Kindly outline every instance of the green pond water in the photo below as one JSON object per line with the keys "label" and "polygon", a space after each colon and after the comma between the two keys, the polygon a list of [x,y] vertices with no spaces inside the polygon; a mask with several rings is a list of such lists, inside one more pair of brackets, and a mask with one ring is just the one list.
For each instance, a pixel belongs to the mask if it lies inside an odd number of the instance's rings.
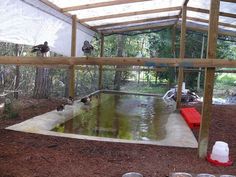
{"label": "green pond water", "polygon": [[82,106],[81,114],[66,122],[54,128],[53,131],[85,135],[105,137],[124,139],[133,140],[159,140],[164,139],[166,134],[165,125],[167,122],[169,114],[174,111],[173,106],[169,106],[164,103],[160,97],[152,96],[146,96],[126,94],[114,94],[100,93],[100,94],[93,96],[91,104]]}

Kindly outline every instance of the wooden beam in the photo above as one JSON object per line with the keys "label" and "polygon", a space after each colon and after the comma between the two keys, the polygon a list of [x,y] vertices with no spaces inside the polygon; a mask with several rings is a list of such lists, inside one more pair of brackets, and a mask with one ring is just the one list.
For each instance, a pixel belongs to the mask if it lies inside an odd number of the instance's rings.
{"label": "wooden beam", "polygon": [[[99,83],[98,87],[100,90],[103,89],[102,77],[103,71],[102,73],[103,69],[103,66],[101,65],[99,65]],[[100,45],[101,43],[100,52],[100,57],[103,57],[104,55],[104,36],[102,33],[101,38],[101,39],[100,43],[101,41]]]}
{"label": "wooden beam", "polygon": [[222,0],[220,1],[225,2],[236,3],[236,0]]}
{"label": "wooden beam", "polygon": [[189,1],[190,0],[184,0],[184,2],[178,15],[178,19],[176,20],[175,25],[178,23],[180,17],[181,17],[183,9],[183,6],[187,6],[187,5]]}
{"label": "wooden beam", "polygon": [[[192,7],[187,7],[187,11],[188,10],[196,12],[204,13],[209,14],[209,10],[205,9],[198,8]],[[223,12],[219,12],[219,15],[222,16],[233,18],[236,18],[236,14],[229,13]]]}
{"label": "wooden beam", "polygon": [[[59,12],[64,14],[66,16],[70,18],[72,18],[72,15],[69,13],[65,12],[63,13],[61,9],[61,8],[58,7],[58,6],[47,0],[40,0],[40,1],[50,7]],[[96,29],[92,28],[92,27],[85,23],[81,22],[78,20],[79,23],[89,29],[95,32],[97,32]]]}
{"label": "wooden beam", "polygon": [[[204,93],[203,103],[202,110],[202,115],[200,129],[198,143],[198,154],[200,158],[205,158],[207,155],[208,144],[209,138],[209,134],[210,124],[212,116],[212,101],[214,85],[215,68],[206,68],[205,72]],[[220,0],[211,0],[210,14],[208,36],[207,58],[213,60],[216,56],[217,41],[218,31],[219,10],[220,8]]]}
{"label": "wooden beam", "polygon": [[[200,26],[193,26],[195,27],[191,26],[187,26],[187,29],[195,31],[205,32],[204,33],[209,31],[205,28]],[[220,35],[231,36],[236,37],[236,33],[232,31],[233,32],[225,31],[218,31],[219,36]]]}
{"label": "wooden beam", "polygon": [[66,65],[118,65],[135,66],[158,67],[176,67],[180,66],[186,68],[192,68],[196,67],[197,68],[201,67],[204,68],[208,67],[229,68],[236,68],[236,60],[226,59],[214,59],[216,60],[208,59],[203,60],[198,58],[193,59],[187,58],[183,59],[175,58],[146,58],[124,57],[69,57],[49,57],[45,58],[39,57],[26,57],[4,56],[0,56],[0,64],[20,65],[24,65],[43,66],[43,65],[48,66],[60,67]]}
{"label": "wooden beam", "polygon": [[[182,19],[181,30],[180,47],[180,54],[179,58],[182,60],[184,58],[185,54],[185,46],[186,30],[186,19],[187,9],[187,5],[183,5],[182,12]],[[178,110],[181,106],[182,89],[183,79],[183,67],[179,67],[178,78],[178,88],[177,92],[176,107]]]}
{"label": "wooden beam", "polygon": [[164,12],[176,11],[181,9],[181,7],[179,6],[175,7],[173,7],[158,9],[147,10],[131,12],[127,12],[123,13],[115,14],[100,16],[86,18],[80,19],[80,22],[85,22],[101,20],[115,18],[125,17],[138,15],[149,14]]}
{"label": "wooden beam", "polygon": [[154,24],[148,24],[142,25],[132,26],[124,28],[114,29],[101,30],[103,34],[108,34],[119,33],[133,31],[138,31],[150,29],[161,29],[165,27],[169,27],[173,25],[174,24],[169,23],[173,21],[169,21],[167,22],[160,23]]}
{"label": "wooden beam", "polygon": [[79,10],[89,9],[94,8],[103,7],[110,6],[119,5],[131,3],[141,2],[148,1],[152,1],[150,0],[118,0],[114,1],[101,2],[89,4],[74,6],[70,7],[62,8],[62,12],[74,11]]}
{"label": "wooden beam", "polygon": [[176,15],[172,16],[167,16],[152,18],[145,19],[139,20],[135,20],[126,22],[114,23],[107,24],[103,25],[93,26],[93,27],[98,29],[103,28],[113,27],[117,26],[121,26],[134,24],[138,25],[136,24],[141,23],[151,22],[165,20],[178,18],[178,16]]}
{"label": "wooden beam", "polygon": [[[200,22],[207,23],[208,25],[209,21],[209,20],[199,18],[191,17],[187,17],[188,21],[189,20]],[[227,23],[219,22],[218,25],[221,26],[233,28],[236,28],[236,25]]]}
{"label": "wooden beam", "polygon": [[[71,56],[74,57],[76,56],[76,35],[77,23],[77,19],[76,15],[73,15],[72,18],[72,28],[71,45]],[[72,64],[69,68],[69,96],[71,96],[73,99],[75,96],[75,66],[73,65]]]}

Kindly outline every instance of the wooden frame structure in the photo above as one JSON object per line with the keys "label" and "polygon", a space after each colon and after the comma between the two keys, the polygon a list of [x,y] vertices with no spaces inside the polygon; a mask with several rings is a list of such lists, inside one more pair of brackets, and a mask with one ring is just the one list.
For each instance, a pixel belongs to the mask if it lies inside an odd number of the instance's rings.
{"label": "wooden frame structure", "polygon": [[[216,44],[218,32],[218,25],[225,27],[236,28],[236,24],[222,23],[218,23],[219,16],[222,16],[232,18],[236,18],[236,14],[228,13],[219,11],[220,0],[215,0],[211,0],[211,6],[210,10],[192,7],[187,7],[189,0],[185,0],[182,6],[171,7],[160,9],[155,9],[126,12],[118,14],[114,14],[85,18],[80,18],[75,15],[72,16],[72,28],[71,57],[51,57],[43,59],[39,57],[0,57],[0,64],[31,65],[42,66],[53,66],[51,65],[65,66],[69,67],[69,96],[74,97],[75,91],[75,73],[76,65],[99,65],[99,89],[102,89],[102,65],[131,65],[155,67],[179,67],[178,91],[177,102],[177,108],[181,107],[180,103],[184,68],[200,67],[205,69],[205,80],[204,99],[202,115],[202,122],[199,137],[199,157],[204,158],[206,155],[208,144],[209,128],[209,124],[211,117],[211,112],[214,75],[215,73],[215,68],[220,68],[224,67],[229,68],[236,68],[236,61],[228,60],[216,60]],[[116,57],[104,57],[104,34],[110,34],[137,30],[154,29],[170,26],[175,28],[178,24],[180,17],[182,18],[181,29],[180,52],[180,58],[167,58],[163,59],[159,58],[138,58]],[[186,23],[187,20],[196,21],[210,24],[208,28],[208,52],[207,59],[185,59],[185,39],[186,29],[190,28],[194,30],[207,30],[199,27],[189,27]],[[76,34],[77,22],[81,23],[87,27],[101,34],[101,48],[100,57],[96,58],[92,57],[76,57]],[[76,10],[83,10],[102,7],[125,4],[131,4],[137,2],[152,1],[150,0],[120,0],[103,2],[63,8],[60,8],[46,0],[40,0],[49,6],[67,15],[70,12]],[[93,21],[132,16],[174,11],[177,11],[180,10],[179,15],[168,16],[164,16],[156,18],[151,18],[139,20],[134,20],[118,23],[114,22],[101,25],[95,25],[91,26],[87,23]],[[209,20],[191,17],[187,17],[187,11],[191,11],[210,14]],[[175,46],[175,32],[173,32],[173,40],[172,38],[173,49]],[[219,34],[232,35],[226,31],[225,31],[219,31]],[[221,0],[222,1],[231,3],[235,3],[235,0]],[[151,22],[147,24],[143,24],[141,23]],[[162,23],[163,20],[168,20]],[[129,27],[124,27],[129,24]],[[175,23],[168,23],[173,21]]]}

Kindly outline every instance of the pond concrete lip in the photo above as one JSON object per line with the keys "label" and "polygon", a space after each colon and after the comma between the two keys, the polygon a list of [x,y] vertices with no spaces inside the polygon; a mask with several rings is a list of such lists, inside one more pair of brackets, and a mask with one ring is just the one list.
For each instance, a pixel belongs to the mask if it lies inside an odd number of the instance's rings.
{"label": "pond concrete lip", "polygon": [[80,110],[83,105],[80,101],[75,101],[73,105],[66,105],[64,111],[59,112],[55,110],[32,118],[18,124],[13,125],[6,128],[6,129],[11,130],[30,133],[34,133],[38,134],[55,136],[71,138],[77,139],[90,140],[110,142],[126,143],[141,144],[145,144],[165,146],[185,147],[192,148],[197,148],[198,144],[192,132],[185,122],[182,117],[179,113],[171,113],[168,118],[166,125],[166,137],[159,141],[146,141],[128,140],[112,138],[97,137],[93,136],[82,135],[67,133],[63,133],[50,131],[56,126],[63,123],[79,114]]}

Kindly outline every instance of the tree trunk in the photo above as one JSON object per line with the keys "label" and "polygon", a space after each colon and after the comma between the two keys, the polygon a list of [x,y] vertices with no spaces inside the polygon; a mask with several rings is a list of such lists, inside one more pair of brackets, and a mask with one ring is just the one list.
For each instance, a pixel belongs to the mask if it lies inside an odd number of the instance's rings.
{"label": "tree trunk", "polygon": [[48,98],[50,94],[50,85],[49,81],[50,83],[49,72],[49,68],[36,68],[35,82],[34,89],[33,97],[39,99],[44,98]]}
{"label": "tree trunk", "polygon": [[[116,40],[118,40],[117,49],[117,55],[118,57],[122,57],[123,55],[124,46],[125,40],[125,36],[122,35],[118,35],[118,39]],[[122,71],[116,71],[114,81],[114,89],[116,90],[120,90],[121,79]],[[122,68],[122,66],[117,65],[116,68]]]}
{"label": "tree trunk", "polygon": [[[14,96],[17,100],[18,98],[18,91],[17,91],[19,86],[20,78],[20,69],[18,65],[16,67],[15,73],[16,71],[15,75],[16,73],[15,82],[15,91],[17,92],[14,92]],[[18,56],[19,56],[19,44],[16,44],[15,47],[15,55]]]}

